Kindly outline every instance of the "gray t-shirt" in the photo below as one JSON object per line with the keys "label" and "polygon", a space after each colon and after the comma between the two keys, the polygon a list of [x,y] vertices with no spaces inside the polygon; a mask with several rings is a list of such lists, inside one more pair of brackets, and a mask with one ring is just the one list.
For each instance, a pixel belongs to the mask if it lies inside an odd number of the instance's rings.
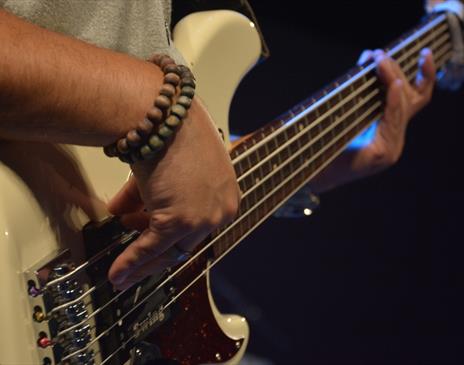
{"label": "gray t-shirt", "polygon": [[47,29],[69,35],[99,46],[130,54],[145,59],[153,53],[168,53],[179,62],[183,60],[172,45],[169,27],[171,14],[171,0],[165,0],[12,0],[0,0],[0,6],[12,13]]}

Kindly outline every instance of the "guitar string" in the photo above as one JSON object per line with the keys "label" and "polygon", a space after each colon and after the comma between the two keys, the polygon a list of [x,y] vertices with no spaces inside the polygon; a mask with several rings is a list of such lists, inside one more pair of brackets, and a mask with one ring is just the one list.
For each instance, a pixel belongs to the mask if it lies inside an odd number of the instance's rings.
{"label": "guitar string", "polygon": [[[438,31],[448,30],[448,25],[446,15],[440,15],[425,25],[421,30],[401,41],[387,53],[393,55],[399,52],[415,41],[427,32],[433,36]],[[300,118],[307,114],[318,107],[332,97],[334,93],[342,91],[364,76],[375,68],[375,64],[372,64],[360,70],[348,80],[331,92],[318,100],[306,109],[305,113],[301,113],[297,116]],[[262,146],[267,140],[262,140],[233,159],[234,163],[238,162],[246,157],[256,149]],[[266,137],[268,139],[274,138],[278,134],[291,126],[286,124]],[[420,41],[422,45],[427,44],[422,41]]]}
{"label": "guitar string", "polygon": [[[269,154],[252,167],[241,174],[238,179],[239,183],[251,173],[263,165],[263,162],[267,162],[271,158],[277,155],[289,145],[298,140],[299,137],[307,132],[317,126],[328,117],[333,117],[335,113],[334,111],[341,109],[344,105],[352,100],[356,96],[373,84],[378,80],[375,76],[367,81],[355,91],[336,105],[330,108],[329,110],[299,131],[298,133],[276,149],[270,154]],[[439,41],[437,48],[441,47],[449,39],[449,35],[444,35]],[[404,61],[410,61],[409,55],[404,55],[397,60],[400,64]],[[251,154],[261,147],[266,145],[265,144],[256,147],[253,152],[252,147],[246,151]],[[415,52],[424,47],[420,44],[413,48]],[[275,136],[270,135],[266,142],[274,140]],[[352,109],[359,105],[356,105],[349,111],[343,113],[348,114],[355,110]],[[298,114],[298,116],[293,118],[301,120]],[[317,142],[319,140],[314,138],[313,142]],[[299,114],[306,113],[306,109]],[[241,161],[232,161],[236,164]],[[278,129],[276,133],[281,132]],[[316,136],[319,137],[320,133]],[[323,131],[327,133],[327,130]]]}
{"label": "guitar string", "polygon": [[[330,110],[303,129],[278,149],[254,166],[255,168],[263,166],[268,160],[279,153],[283,149],[295,141],[298,140],[299,134],[303,134],[308,129],[310,129],[317,125],[327,117],[332,117]],[[51,314],[80,301],[85,297],[102,286],[106,284],[107,280],[97,286],[89,289],[79,297],[71,301],[54,308],[50,313]],[[375,82],[375,78],[372,78],[348,98],[341,100],[333,109],[339,109],[357,95],[362,91]],[[242,200],[268,179],[273,177],[276,174],[269,174],[258,182],[261,184],[255,184],[246,190],[242,196]],[[76,271],[82,270],[98,260],[101,256],[106,255],[106,252],[111,251],[111,246],[102,252],[104,253],[99,253],[86,263],[80,266]],[[331,125],[326,130],[318,134],[316,138],[311,140],[311,144],[306,146],[305,149],[309,148],[320,140],[325,134],[333,129],[333,128],[340,123],[336,123]],[[295,157],[288,159],[279,165],[275,170],[280,170],[297,156],[293,156]],[[344,113],[344,117],[356,111],[361,106],[355,103],[355,107]],[[441,37],[438,42],[438,48],[447,40],[447,37]],[[58,336],[71,330],[79,325],[79,323],[59,333]],[[248,170],[240,176],[239,181],[247,176],[252,171]],[[404,55],[397,60],[400,64],[404,59],[408,60],[408,56]],[[410,52],[420,49],[420,44],[417,44]],[[75,272],[66,275],[66,279],[76,274]],[[362,101],[370,101],[372,92],[367,98]],[[51,282],[46,285],[51,285],[55,282]],[[437,54],[438,58],[441,55]],[[372,95],[373,98],[376,95]]]}
{"label": "guitar string", "polygon": [[[235,245],[231,247],[219,257],[213,261],[209,263],[207,268],[204,270],[188,284],[185,288],[169,301],[166,305],[162,307],[162,310],[165,310],[175,303],[178,298],[201,278],[208,273],[211,268],[215,265],[231,250],[235,247]],[[129,342],[133,340],[136,336],[132,336],[127,340],[119,347],[112,353],[104,359],[101,365],[103,365],[113,358],[118,352],[126,347]],[[297,191],[301,186],[297,188],[294,190]],[[259,225],[260,223],[259,221],[255,226]],[[268,215],[272,214],[271,210]],[[303,185],[307,182],[305,182],[301,185]],[[263,217],[263,221],[266,217]],[[249,234],[252,230],[251,228]]]}
{"label": "guitar string", "polygon": [[[425,32],[435,28],[427,37],[427,39],[436,32],[441,32],[446,29],[447,23],[442,24],[443,20],[447,20],[445,16],[441,15],[428,23],[424,28],[417,32],[414,37],[410,36],[404,41],[399,43],[398,46],[391,50],[393,55],[409,44],[422,36]],[[67,280],[73,276],[77,275],[81,271],[85,269],[113,249],[113,246],[118,246],[118,244],[113,243],[113,245],[103,250],[92,258],[75,269],[71,272],[53,280],[44,285],[41,289],[47,289],[51,286]],[[334,90],[331,94],[336,91],[339,92],[350,86],[361,77],[366,75],[375,67],[372,64],[361,70],[355,75]],[[266,140],[261,140],[259,144],[255,144],[241,155],[232,160],[233,163],[236,163],[247,154],[255,152]],[[288,124],[278,129],[266,138],[270,139],[274,138],[290,126]],[[320,99],[316,104],[320,104],[320,101],[325,101],[332,96],[329,94]],[[312,105],[304,110],[307,113],[314,110],[316,105]],[[424,40],[422,40],[420,44],[425,45]],[[339,107],[340,103],[338,103],[335,108]]]}
{"label": "guitar string", "polygon": [[[113,301],[117,299],[120,295],[121,295],[126,291],[122,292],[121,292],[112,300],[106,303],[101,307],[97,308],[92,314],[91,317],[95,316],[97,314]],[[79,326],[86,322],[87,321],[83,321],[83,322],[77,324],[72,327],[73,328],[68,329],[65,330],[58,334],[60,335],[64,334],[70,330]],[[69,304],[67,305],[71,304],[69,302],[64,305]],[[220,238],[221,237],[216,237],[216,239]],[[333,127],[333,125],[332,125],[329,127]],[[409,70],[409,66],[410,66],[409,64],[408,68]]]}
{"label": "guitar string", "polygon": [[[172,278],[183,268],[179,268],[179,270],[177,271],[167,279],[166,279],[164,283],[160,285],[155,289],[140,302],[139,302],[135,308],[131,309],[131,311],[124,316],[120,318],[117,322],[103,332],[95,339],[87,346],[89,346],[97,340],[103,335],[108,333],[116,324],[125,319],[126,316],[142,303],[146,301],[153,294],[168,281],[172,280]],[[174,298],[176,298],[182,293],[190,287],[195,282],[204,275],[207,270],[206,270],[195,279]],[[70,358],[68,357],[71,357],[76,355],[79,353],[74,353],[69,355],[63,360]],[[222,258],[224,254],[221,257],[216,260],[215,260],[213,264],[215,264]],[[168,305],[165,308],[173,302],[174,301],[170,301]],[[232,249],[233,247],[229,248]],[[109,303],[105,304],[106,305]]]}
{"label": "guitar string", "polygon": [[[261,167],[270,160],[268,157],[272,158],[278,156],[281,151],[289,146],[294,142],[299,140],[301,137],[299,132],[290,140],[284,144],[279,149],[260,160],[258,164],[254,165],[253,169],[256,170],[256,167]],[[375,98],[379,94],[380,90],[375,89],[361,100],[366,103],[360,105],[357,104],[349,110],[344,112],[343,117],[350,115],[356,112],[368,102]],[[270,173],[264,177],[259,179],[259,182],[247,188],[242,194],[241,199],[244,199],[264,182],[272,178],[275,175]],[[320,141],[323,136],[334,130],[334,128],[330,129],[329,128],[319,133],[316,138],[312,139],[309,143],[304,146],[304,151],[310,148],[315,144]],[[279,170],[284,166],[293,161],[298,157],[301,157],[301,154],[295,154],[279,164],[275,170]],[[335,127],[343,123],[344,119],[336,119],[336,122],[331,124],[330,127]],[[450,50],[445,48],[437,53],[435,57],[439,57],[442,55],[440,54]],[[301,130],[301,132],[314,128],[313,124]],[[297,152],[301,152],[300,147]],[[248,173],[250,169],[245,172]],[[415,63],[417,60],[413,60]]]}
{"label": "guitar string", "polygon": [[[172,303],[183,293],[195,282],[206,273],[209,269],[208,267],[208,270],[202,272],[202,274],[198,276],[198,278],[192,281],[191,284],[189,284],[187,288],[184,288],[184,290],[173,298],[171,302],[170,301],[166,307],[166,308]],[[113,357],[115,353],[119,352],[119,349],[118,349],[109,357],[105,359],[103,363],[106,363],[109,359]],[[225,254],[224,252],[223,255],[214,262],[214,264],[218,262]],[[134,337],[132,337],[127,341],[125,342],[123,346],[124,346]],[[233,248],[231,246],[231,248],[229,250]]]}

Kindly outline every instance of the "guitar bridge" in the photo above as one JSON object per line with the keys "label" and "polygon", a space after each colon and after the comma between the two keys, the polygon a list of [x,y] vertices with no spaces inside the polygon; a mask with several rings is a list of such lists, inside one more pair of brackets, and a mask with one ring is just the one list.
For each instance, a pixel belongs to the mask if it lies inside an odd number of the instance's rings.
{"label": "guitar bridge", "polygon": [[139,341],[143,340],[151,330],[165,322],[169,316],[169,312],[164,310],[163,306],[170,298],[161,290],[153,291],[162,277],[149,277],[136,286],[122,292],[116,292],[107,278],[107,273],[111,264],[124,248],[138,237],[138,232],[125,230],[115,217],[102,222],[88,224],[83,231],[88,260],[79,264],[73,262],[70,251],[66,250],[49,256],[24,273],[36,340],[36,348],[42,365],[60,364],[73,365],[123,364],[131,357],[130,350]]}

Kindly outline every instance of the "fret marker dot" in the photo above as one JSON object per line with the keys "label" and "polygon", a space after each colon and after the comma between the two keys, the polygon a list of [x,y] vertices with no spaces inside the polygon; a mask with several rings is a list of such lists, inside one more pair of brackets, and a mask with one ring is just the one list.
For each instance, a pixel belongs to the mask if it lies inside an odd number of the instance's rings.
{"label": "fret marker dot", "polygon": [[303,212],[305,216],[310,216],[312,214],[312,210],[308,208],[305,208]]}

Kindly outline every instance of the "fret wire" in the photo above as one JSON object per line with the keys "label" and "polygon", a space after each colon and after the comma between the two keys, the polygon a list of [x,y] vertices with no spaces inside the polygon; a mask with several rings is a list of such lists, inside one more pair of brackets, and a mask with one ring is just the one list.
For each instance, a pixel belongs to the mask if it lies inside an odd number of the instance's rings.
{"label": "fret wire", "polygon": [[[201,277],[215,265],[227,254],[245,238],[264,220],[272,214],[274,210],[278,208],[278,205],[272,209],[268,211],[265,215],[263,215],[260,221],[255,222],[255,224],[250,227],[246,234],[241,237],[240,240],[234,242],[234,244],[229,247],[221,256],[217,257],[212,261],[210,263],[207,269],[200,274],[173,298],[171,300],[166,306],[165,308],[167,308],[177,300],[179,296]],[[293,193],[300,189],[306,182],[304,180],[300,185],[295,187]],[[317,171],[313,171],[312,174],[315,175],[319,172]],[[284,198],[281,204],[286,200]],[[328,161],[329,164],[332,161]],[[377,119],[373,117],[372,119]],[[344,148],[342,146],[342,151]]]}
{"label": "fret wire", "polygon": [[[441,62],[442,61],[438,61],[437,64],[440,64]],[[229,248],[229,251],[232,247],[232,246]],[[204,252],[203,250],[202,252]]]}
{"label": "fret wire", "polygon": [[[289,161],[287,161],[285,165],[285,166],[279,168],[284,171],[286,171],[284,170],[288,169],[288,166],[287,165]],[[324,151],[325,147],[326,148],[325,146],[323,150],[322,148],[316,155],[316,156],[320,154],[320,153]],[[292,174],[288,173],[287,173],[285,177],[286,178],[290,175]],[[314,156],[311,156],[311,158],[314,158]],[[246,200],[246,195],[245,198]],[[377,103],[379,103],[378,101]],[[264,194],[263,196],[265,196]]]}
{"label": "fret wire", "polygon": [[[421,46],[419,43],[415,48],[423,48],[423,44],[422,47]],[[285,140],[284,138],[283,140]],[[442,40],[443,40],[443,39],[442,38]],[[401,61],[401,60],[400,59],[400,61]],[[337,96],[338,96],[338,95],[337,94]]]}
{"label": "fret wire", "polygon": [[[277,153],[281,151],[286,144],[295,140],[297,136],[295,136],[289,139],[285,137],[287,128],[281,133],[277,134],[274,140],[277,144],[278,147],[274,151],[270,156]],[[319,114],[320,112],[319,108],[312,111],[317,117],[312,123],[305,128],[306,133],[306,129],[315,128],[320,128],[319,122],[328,115],[329,111],[322,115]],[[367,89],[377,81],[373,78],[367,82],[360,87],[356,92],[350,95],[350,99],[344,100],[344,104],[345,103],[352,99],[357,93],[360,93]],[[240,176],[238,180],[239,182],[249,174],[251,173],[252,169],[249,169]],[[270,157],[268,156],[265,158],[267,159]],[[318,135],[319,133],[315,134]]]}
{"label": "fret wire", "polygon": [[[341,94],[340,93],[336,95],[338,96],[339,98]],[[365,74],[363,78],[367,77],[366,76]],[[350,86],[353,87],[353,84]],[[316,109],[317,111],[320,109]],[[365,81],[365,80],[364,79],[364,81]]]}
{"label": "fret wire", "polygon": [[[211,268],[215,264],[228,252],[239,243],[237,242],[236,241],[234,245],[229,247],[229,249],[225,252],[218,258],[212,263]],[[189,287],[195,282],[196,282],[197,279],[196,279],[190,283],[186,288],[174,298],[174,300]],[[445,57],[441,60],[437,60],[437,65],[441,65],[442,63],[446,62],[447,58]],[[203,276],[209,269],[209,268],[203,272],[202,273],[199,277]],[[252,227],[252,229],[246,234],[248,235],[254,227]],[[447,56],[449,56],[449,54],[444,55]],[[172,277],[167,278],[170,280],[171,278]],[[203,253],[204,251],[202,250],[201,252]],[[264,217],[264,219],[266,218],[268,217]],[[259,224],[260,222],[256,223]],[[181,270],[181,269],[182,268],[178,269]],[[104,360],[107,361],[107,359]]]}
{"label": "fret wire", "polygon": [[[417,30],[418,35],[412,35],[397,44],[389,53],[393,55],[400,49],[408,45],[413,41],[422,35],[430,31],[447,23],[446,16],[440,15],[430,20],[427,24],[423,24],[421,28]],[[340,91],[342,90],[353,82],[367,72],[371,71],[374,66],[370,65],[365,68],[353,76],[349,83],[347,82],[342,85]],[[241,159],[245,157],[244,154],[240,154],[235,160],[234,158],[234,163],[237,163]],[[289,128],[288,122],[283,128]],[[319,100],[316,102],[323,102],[323,100]],[[268,137],[272,137],[272,134],[268,136]],[[266,141],[261,141],[259,142],[263,143]],[[278,138],[280,136],[274,136]]]}
{"label": "fret wire", "polygon": [[[202,277],[208,272],[232,250],[236,246],[246,237],[264,220],[270,215],[274,212],[271,209],[267,214],[263,216],[261,220],[255,223],[255,225],[250,227],[246,234],[241,237],[240,240],[235,241],[231,246],[218,257],[209,263],[207,268],[206,268],[177,293],[163,308],[165,310],[175,303],[179,297],[183,294]],[[133,338],[132,336],[110,356],[103,360],[106,362],[110,358],[122,348],[128,344]],[[301,185],[296,187],[294,192],[301,188],[304,184],[303,182]],[[149,297],[158,290],[156,289],[147,296]],[[175,272],[177,273],[183,269],[184,265]],[[84,348],[78,351],[79,352],[83,351],[88,347],[84,347]],[[194,257],[196,258],[201,253],[197,253]],[[199,252],[204,253],[203,249]],[[167,279],[171,280],[171,276]],[[194,258],[190,259],[194,261]],[[174,273],[172,276],[176,275]]]}
{"label": "fret wire", "polygon": [[[417,44],[416,48],[415,46],[411,56],[399,62],[400,66],[404,63],[410,62],[410,58],[417,57],[421,56],[420,55],[420,50],[435,43],[435,38],[430,36],[428,36],[426,41],[422,43]],[[443,44],[446,40],[450,39],[450,37],[449,33],[442,35],[438,40],[437,43]]]}
{"label": "fret wire", "polygon": [[411,66],[410,64],[409,66]]}
{"label": "fret wire", "polygon": [[260,195],[261,195],[261,194],[260,193]]}
{"label": "fret wire", "polygon": [[[375,98],[379,95],[379,90],[375,89],[367,95],[363,101],[368,103],[375,102]],[[319,147],[314,149],[317,151],[320,150],[324,147],[324,145],[319,137],[317,140],[312,140],[310,144],[311,145]],[[345,118],[349,116],[350,114],[355,112],[356,110],[364,105],[364,104],[357,104],[352,108],[350,109],[349,113],[345,114]],[[288,162],[293,159],[294,156],[289,156],[291,157],[284,162],[281,162],[279,167],[285,167]],[[250,189],[243,193],[242,198],[243,199],[247,197],[250,191],[251,191],[255,188],[251,187]],[[317,137],[325,135],[327,132],[327,130],[318,132]],[[341,119],[338,123],[340,123],[345,119]],[[265,179],[269,179],[268,175]],[[304,147],[307,148],[307,146]]]}
{"label": "fret wire", "polygon": [[[338,152],[337,156],[340,152],[340,150],[343,150],[349,142],[350,139],[354,136],[360,131],[364,129],[371,123],[367,119],[367,123],[360,123],[355,125],[356,129],[353,129],[354,133],[352,133],[352,136],[347,136],[350,138],[345,139],[343,135],[341,140],[340,138],[341,143],[336,147],[335,147],[338,151]],[[319,166],[313,171],[312,172],[312,173],[314,177],[314,171],[318,171],[322,168]],[[447,60],[438,60],[437,63],[439,65]],[[330,155],[330,161],[331,161],[336,157],[334,153],[331,157]],[[379,116],[383,113],[379,112],[376,114]],[[322,166],[325,164],[323,163],[321,165]],[[379,106],[381,105],[380,103]]]}
{"label": "fret wire", "polygon": [[[199,277],[203,276],[204,274],[218,262],[229,252],[244,238],[257,226],[272,213],[272,209],[269,213],[262,217],[261,221],[256,222],[254,226],[249,227],[249,229],[247,233],[241,237],[240,241],[237,241],[230,245],[229,248],[213,261],[211,263],[207,269],[201,273]],[[194,280],[182,290],[173,299],[166,307],[175,302],[180,295],[194,283],[197,279]],[[214,240],[209,243],[196,254],[193,259],[194,259],[204,252],[210,245],[214,244]],[[304,182],[298,187],[296,187],[295,192],[302,186],[306,183]],[[175,272],[178,272],[183,269],[184,265]],[[441,64],[441,60],[437,60],[437,65]],[[313,175],[317,174],[317,170],[312,172]],[[340,150],[341,152],[344,148],[344,145]],[[166,280],[171,280],[171,275],[170,277]],[[332,161],[327,161],[328,164]],[[336,158],[333,155],[332,158]],[[274,207],[275,210],[278,207]],[[381,114],[379,111],[379,115]]]}

